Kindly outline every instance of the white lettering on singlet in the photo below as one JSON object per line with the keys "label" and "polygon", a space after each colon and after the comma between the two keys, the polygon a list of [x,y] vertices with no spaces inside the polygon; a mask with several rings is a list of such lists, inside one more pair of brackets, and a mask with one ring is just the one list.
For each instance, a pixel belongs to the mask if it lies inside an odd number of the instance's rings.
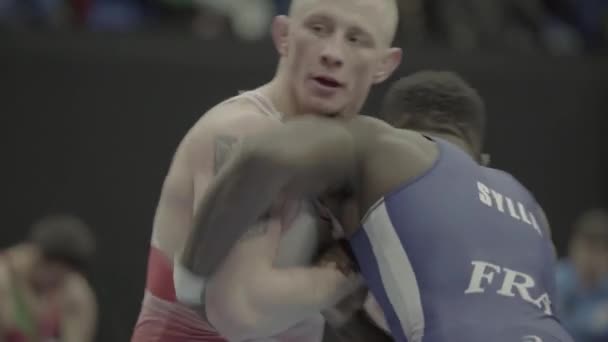
{"label": "white lettering on singlet", "polygon": [[542,236],[541,230],[535,218],[533,213],[526,209],[526,207],[520,202],[514,200],[490,188],[481,182],[477,182],[477,186],[479,195],[479,200],[486,206],[494,208],[500,212],[508,215],[515,220],[520,221],[532,227],[538,234]]}
{"label": "white lettering on singlet", "polygon": [[552,315],[551,302],[548,293],[544,292],[537,298],[533,298],[530,291],[534,289],[537,283],[531,275],[483,261],[472,261],[472,270],[468,287],[464,292],[467,295],[482,294],[491,289],[492,292],[505,297],[519,298],[533,305],[542,310],[547,315]]}

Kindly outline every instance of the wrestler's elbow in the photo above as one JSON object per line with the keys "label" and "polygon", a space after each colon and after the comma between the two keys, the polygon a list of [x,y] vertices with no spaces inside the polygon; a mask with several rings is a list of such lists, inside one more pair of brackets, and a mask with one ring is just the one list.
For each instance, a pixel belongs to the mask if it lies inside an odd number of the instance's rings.
{"label": "wrestler's elbow", "polygon": [[[212,289],[207,294],[207,305],[206,312],[209,323],[223,336],[231,341],[240,341],[263,338],[281,333],[288,327],[320,311],[316,310],[310,312],[307,303],[302,307],[301,301],[307,298],[299,299],[296,294],[285,296],[285,290],[278,287],[281,283],[277,281],[276,271],[268,270],[270,272],[260,271],[254,276],[232,288]],[[289,288],[289,284],[283,284]]]}
{"label": "wrestler's elbow", "polygon": [[235,303],[235,299],[221,305],[207,305],[205,312],[206,318],[211,326],[223,337],[230,341],[238,342],[255,338],[264,337],[264,333],[261,328],[263,320],[259,312],[249,305],[244,298],[240,303]]}
{"label": "wrestler's elbow", "polygon": [[243,282],[233,283],[227,286],[218,287],[216,283],[212,282],[206,292],[206,298],[204,311],[206,319],[213,328],[222,336],[230,341],[240,341],[260,337],[264,337],[266,324],[263,313],[255,304],[255,300],[248,282]]}
{"label": "wrestler's elbow", "polygon": [[326,268],[312,267],[310,268],[297,268],[276,270],[267,276],[266,286],[257,286],[252,289],[252,294],[250,298],[250,306],[252,311],[256,313],[256,317],[260,322],[264,322],[270,326],[280,324],[287,326],[294,324],[333,305],[342,298],[345,294],[350,292],[349,286],[351,281],[336,270]]}

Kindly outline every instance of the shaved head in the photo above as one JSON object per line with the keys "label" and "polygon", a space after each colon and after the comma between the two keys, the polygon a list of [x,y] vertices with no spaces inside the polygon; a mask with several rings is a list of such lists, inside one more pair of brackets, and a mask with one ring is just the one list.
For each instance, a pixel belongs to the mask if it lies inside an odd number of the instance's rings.
{"label": "shaved head", "polygon": [[[397,0],[350,0],[345,2],[346,4],[351,3],[358,3],[362,6],[368,7],[370,12],[366,11],[366,18],[372,18],[367,15],[374,11],[377,15],[372,19],[376,22],[372,23],[378,26],[383,41],[390,45],[395,37],[399,19],[399,12]],[[317,5],[325,3],[337,3],[340,1],[334,0],[292,0],[289,11],[289,16],[296,18],[300,17],[312,9]]]}
{"label": "shaved head", "polygon": [[292,0],[288,16],[279,15],[275,17],[272,29],[273,40],[280,57],[278,72],[287,83],[283,86],[291,88],[299,112],[318,113],[330,116],[350,116],[359,112],[373,85],[383,82],[391,75],[401,62],[402,50],[397,47],[392,47],[392,41],[397,27],[398,13],[396,0]]}

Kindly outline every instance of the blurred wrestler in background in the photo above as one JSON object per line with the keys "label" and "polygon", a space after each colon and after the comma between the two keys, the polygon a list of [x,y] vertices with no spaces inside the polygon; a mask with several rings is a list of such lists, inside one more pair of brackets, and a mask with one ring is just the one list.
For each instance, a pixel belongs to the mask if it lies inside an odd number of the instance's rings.
{"label": "blurred wrestler in background", "polygon": [[591,342],[608,341],[608,212],[604,209],[593,209],[584,213],[574,224],[574,232],[569,245],[569,256],[559,263],[557,270],[557,307],[562,321],[577,342]]}
{"label": "blurred wrestler in background", "polygon": [[0,252],[0,342],[48,342],[52,341],[71,342],[87,342],[94,341],[96,329],[97,307],[95,294],[83,274],[93,255],[95,246],[94,238],[88,226],[76,217],[64,215],[48,216],[34,224],[26,241]]}

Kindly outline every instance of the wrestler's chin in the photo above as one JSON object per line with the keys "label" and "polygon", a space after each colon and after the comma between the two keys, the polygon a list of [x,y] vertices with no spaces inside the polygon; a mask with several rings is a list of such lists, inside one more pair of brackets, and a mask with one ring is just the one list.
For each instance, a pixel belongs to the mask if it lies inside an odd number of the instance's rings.
{"label": "wrestler's chin", "polygon": [[312,113],[327,117],[332,117],[341,116],[343,111],[346,106],[346,96],[343,94],[332,94],[332,96],[320,96],[317,94],[311,93],[313,94],[307,94],[305,104],[306,109],[308,113]]}

